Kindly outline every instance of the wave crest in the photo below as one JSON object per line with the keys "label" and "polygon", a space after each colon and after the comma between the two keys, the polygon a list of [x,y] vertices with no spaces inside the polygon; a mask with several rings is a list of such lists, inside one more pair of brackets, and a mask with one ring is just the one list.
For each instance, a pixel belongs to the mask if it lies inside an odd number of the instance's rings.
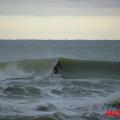
{"label": "wave crest", "polygon": [[[0,63],[0,71],[3,71],[7,70],[8,72],[8,68],[10,69],[8,73],[8,74],[12,73],[16,73],[18,70],[23,72],[24,73],[29,73],[33,75],[42,75],[46,76],[54,74],[54,69],[57,68],[57,73],[55,74],[60,74],[63,78],[67,78],[71,79],[76,78],[84,78],[89,77],[93,78],[100,77],[102,78],[107,77],[111,78],[116,77],[120,77],[120,62],[116,62],[100,61],[89,61],[79,60],[64,58],[52,58],[50,59],[45,59],[29,60],[25,60],[14,62],[4,63]],[[59,63],[61,67],[58,66]]]}

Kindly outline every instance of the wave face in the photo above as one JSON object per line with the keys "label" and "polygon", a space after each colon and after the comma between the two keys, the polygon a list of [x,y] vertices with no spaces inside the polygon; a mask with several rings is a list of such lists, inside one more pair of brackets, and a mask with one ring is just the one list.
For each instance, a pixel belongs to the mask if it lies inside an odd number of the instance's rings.
{"label": "wave face", "polygon": [[84,61],[69,59],[61,58],[60,61],[62,68],[61,70],[60,68],[60,75],[61,73],[63,77],[66,78],[91,78],[89,77],[94,78],[99,77],[103,78],[106,77],[110,78],[115,77],[119,77],[120,71],[120,62],[113,62],[97,61]]}
{"label": "wave face", "polygon": [[[0,69],[8,70],[9,69],[13,69],[16,71],[12,71],[15,72],[17,71],[15,70],[22,71],[29,74],[34,75],[44,75],[48,76],[54,74],[55,68],[57,69],[57,74],[61,75],[61,77],[66,78],[72,79],[81,78],[115,78],[119,78],[120,76],[120,62],[115,62],[97,61],[93,61],[79,60],[64,58],[53,58],[49,59],[43,59],[29,60],[25,60],[14,62],[4,63],[0,63]],[[58,62],[60,64],[60,68],[58,64]]]}

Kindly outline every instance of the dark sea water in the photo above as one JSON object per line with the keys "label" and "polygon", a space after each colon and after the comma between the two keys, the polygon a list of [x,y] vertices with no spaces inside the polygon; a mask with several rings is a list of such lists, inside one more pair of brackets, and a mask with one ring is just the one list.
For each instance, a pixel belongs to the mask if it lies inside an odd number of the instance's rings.
{"label": "dark sea water", "polygon": [[[120,41],[66,41],[68,40],[60,41],[50,41],[20,40],[13,41],[7,40],[1,40],[0,43],[0,120],[116,120],[120,119],[120,118],[110,117],[105,117],[105,113],[108,109],[108,104],[112,101],[120,101]],[[59,62],[59,64],[56,69],[56,67]]]}

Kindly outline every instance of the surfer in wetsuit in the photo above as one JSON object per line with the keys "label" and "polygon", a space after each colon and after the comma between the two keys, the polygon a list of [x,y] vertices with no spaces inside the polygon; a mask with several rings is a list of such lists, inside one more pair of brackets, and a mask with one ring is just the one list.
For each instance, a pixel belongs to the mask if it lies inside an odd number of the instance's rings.
{"label": "surfer in wetsuit", "polygon": [[58,61],[53,70],[55,71],[53,71],[55,75],[56,74],[57,74],[59,69],[61,69],[62,68],[60,64],[60,61]]}

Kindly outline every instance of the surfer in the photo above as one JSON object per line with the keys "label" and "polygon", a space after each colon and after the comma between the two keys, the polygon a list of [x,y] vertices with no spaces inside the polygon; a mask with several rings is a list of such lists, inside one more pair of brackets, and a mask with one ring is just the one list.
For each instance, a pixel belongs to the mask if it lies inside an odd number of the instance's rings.
{"label": "surfer", "polygon": [[56,74],[58,73],[58,70],[62,68],[60,64],[60,61],[58,61],[56,65],[55,65],[53,70],[55,71],[53,71],[55,75]]}

